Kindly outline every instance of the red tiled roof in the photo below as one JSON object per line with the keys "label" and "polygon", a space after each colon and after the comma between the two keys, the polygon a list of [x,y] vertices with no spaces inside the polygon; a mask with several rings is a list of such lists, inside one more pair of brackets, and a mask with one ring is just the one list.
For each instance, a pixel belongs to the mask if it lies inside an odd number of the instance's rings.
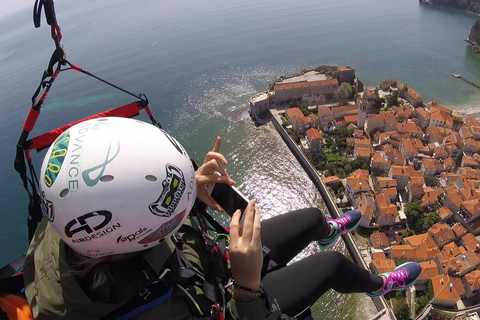
{"label": "red tiled roof", "polygon": [[321,131],[315,128],[311,128],[307,130],[306,129],[306,133],[310,140],[313,141],[315,139],[323,139]]}
{"label": "red tiled roof", "polygon": [[332,86],[338,85],[338,80],[336,79],[326,79],[328,80],[307,81],[302,81],[290,83],[276,83],[274,86],[274,91],[287,90],[295,89],[304,87],[308,87],[325,86],[334,85]]}

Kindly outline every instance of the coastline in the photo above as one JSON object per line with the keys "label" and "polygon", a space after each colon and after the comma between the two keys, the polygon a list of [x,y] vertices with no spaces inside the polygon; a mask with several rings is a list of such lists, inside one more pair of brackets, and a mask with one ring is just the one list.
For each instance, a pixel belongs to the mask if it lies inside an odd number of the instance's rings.
{"label": "coastline", "polygon": [[458,108],[452,108],[453,111],[457,113],[460,117],[465,118],[471,116],[475,117],[476,119],[480,119],[480,102],[477,102],[470,105]]}

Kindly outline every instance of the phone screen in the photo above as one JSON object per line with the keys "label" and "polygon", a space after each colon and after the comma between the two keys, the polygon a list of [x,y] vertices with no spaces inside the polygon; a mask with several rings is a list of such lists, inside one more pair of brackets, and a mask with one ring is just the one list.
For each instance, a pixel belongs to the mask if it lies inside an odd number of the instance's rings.
{"label": "phone screen", "polygon": [[243,197],[238,190],[233,187],[226,184],[219,183],[214,185],[211,196],[221,207],[226,213],[232,216],[234,212],[238,209],[242,210],[242,214],[245,208],[246,208],[248,204],[248,200]]}

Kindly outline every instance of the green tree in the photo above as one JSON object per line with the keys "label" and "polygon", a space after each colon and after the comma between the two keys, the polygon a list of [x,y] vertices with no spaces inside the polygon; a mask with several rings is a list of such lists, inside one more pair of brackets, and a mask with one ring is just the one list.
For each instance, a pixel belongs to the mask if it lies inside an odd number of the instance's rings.
{"label": "green tree", "polygon": [[423,231],[425,232],[436,223],[438,222],[439,218],[439,216],[434,212],[430,212],[423,220]]}
{"label": "green tree", "polygon": [[425,184],[430,187],[438,187],[440,184],[438,180],[433,176],[426,176],[425,179]]}
{"label": "green tree", "polygon": [[377,97],[379,98],[375,98],[372,105],[372,112],[376,113],[378,114],[380,110],[383,106],[383,104],[385,101],[385,99],[383,98]]}
{"label": "green tree", "polygon": [[410,318],[410,308],[406,305],[395,312],[395,317],[396,315],[397,320],[409,320]]}
{"label": "green tree", "polygon": [[352,88],[350,84],[346,82],[343,82],[340,86],[340,87],[344,87],[347,90],[348,94],[348,98],[352,97]]}
{"label": "green tree", "polygon": [[304,115],[305,116],[309,116],[311,112],[307,109],[309,108],[302,108],[301,110]]}
{"label": "green tree", "polygon": [[422,233],[423,227],[424,227],[423,222],[423,209],[421,205],[421,200],[417,200],[415,201],[406,203],[405,206],[405,213],[407,217],[407,221],[408,227],[412,230],[414,230],[416,234]]}
{"label": "green tree", "polygon": [[347,88],[344,86],[340,86],[340,87],[338,90],[338,98],[341,105],[344,105],[348,103],[349,94]]}

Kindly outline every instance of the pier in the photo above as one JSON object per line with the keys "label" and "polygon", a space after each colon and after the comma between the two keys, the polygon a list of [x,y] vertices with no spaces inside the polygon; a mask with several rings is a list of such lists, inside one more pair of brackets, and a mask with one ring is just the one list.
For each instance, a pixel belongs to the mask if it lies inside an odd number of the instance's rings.
{"label": "pier", "polygon": [[466,79],[461,75],[456,73],[452,73],[452,76],[456,78],[460,79],[473,86],[479,89],[480,89],[480,85],[477,84],[467,79]]}

